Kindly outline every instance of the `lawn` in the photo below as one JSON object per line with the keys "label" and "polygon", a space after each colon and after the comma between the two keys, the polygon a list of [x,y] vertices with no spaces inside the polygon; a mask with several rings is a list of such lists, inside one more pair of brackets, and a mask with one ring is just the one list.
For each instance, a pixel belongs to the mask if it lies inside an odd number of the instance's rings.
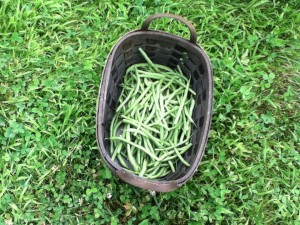
{"label": "lawn", "polygon": [[[0,224],[143,224],[289,224],[300,224],[300,42],[300,2],[296,0],[288,1],[250,1],[158,0],[150,1],[134,0],[130,1],[122,0],[79,1],[63,0],[44,1],[10,0],[0,0]],[[153,196],[147,191],[127,185],[111,175],[100,156],[95,137],[95,119],[96,105],[102,70],[110,50],[120,37],[131,30],[138,29],[146,18],[156,12],[168,12],[184,16],[195,25],[198,35],[198,44],[204,48],[211,60],[214,72],[214,104],[212,125],[206,151],[198,170],[190,181],[177,191]],[[150,28],[160,29],[188,38],[188,29],[181,24],[166,19],[154,21]]]}

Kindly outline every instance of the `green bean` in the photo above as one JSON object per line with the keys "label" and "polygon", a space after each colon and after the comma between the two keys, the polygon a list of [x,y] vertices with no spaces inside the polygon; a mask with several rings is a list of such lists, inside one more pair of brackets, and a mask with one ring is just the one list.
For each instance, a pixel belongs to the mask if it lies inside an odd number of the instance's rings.
{"label": "green bean", "polygon": [[157,68],[147,55],[143,50],[142,48],[137,49],[139,50],[139,51],[150,66],[156,71],[158,71],[158,69]]}
{"label": "green bean", "polygon": [[171,73],[167,72],[169,73],[164,73],[165,77],[165,79],[172,79],[174,77],[177,79],[174,79],[174,83],[173,84],[179,85],[183,87],[187,86],[185,84],[186,81],[187,83],[188,79],[184,76],[178,76],[178,74],[174,72]]}
{"label": "green bean", "polygon": [[139,74],[139,77],[142,78],[147,78],[161,80],[161,79],[168,80],[168,79],[169,78],[164,75],[159,73],[151,72],[147,72],[140,70],[138,70]]}
{"label": "green bean", "polygon": [[166,102],[166,105],[168,105],[171,101],[176,104],[178,104],[178,101],[172,101],[172,99],[173,99],[175,95],[179,94],[182,90],[185,90],[183,88],[180,88],[176,89],[170,96],[169,94],[168,98]]}
{"label": "green bean", "polygon": [[[161,86],[160,84],[157,86],[156,97],[157,103],[156,101],[157,107],[157,116],[161,115],[161,117],[159,117],[163,120],[162,121],[165,126],[166,128],[167,126],[167,124],[164,117],[165,114],[164,109],[164,105],[162,100],[164,100],[160,97],[160,90],[159,90]],[[163,134],[162,130],[160,130],[160,135],[162,136]]]}
{"label": "green bean", "polygon": [[[125,118],[123,120],[124,123],[128,123],[134,126],[137,126],[138,121],[132,119],[123,115],[121,117]],[[151,126],[144,124],[142,124],[142,127],[146,129],[150,130],[155,133],[161,133],[156,129],[151,127]]]}
{"label": "green bean", "polygon": [[[113,125],[112,131],[112,135],[117,136],[117,131],[119,127],[122,123],[121,121],[117,123],[116,122],[116,121],[113,121],[111,125],[111,128]],[[114,149],[114,145],[115,143],[116,142],[112,141],[109,143],[111,144],[110,153],[113,154]],[[117,124],[115,125],[114,125],[115,123]]]}
{"label": "green bean", "polygon": [[140,77],[139,79],[138,73],[136,68],[135,67],[135,72],[137,79],[137,85],[134,93],[132,94],[135,96],[139,90],[139,88],[141,84]]}
{"label": "green bean", "polygon": [[[163,75],[159,73],[153,72],[147,72],[140,70],[138,70],[140,79],[141,78],[149,78],[161,80],[166,80],[166,81],[175,77],[169,74],[165,74]],[[174,79],[174,84],[181,85],[179,86],[186,87],[186,84],[185,86],[184,81],[182,81],[179,79]],[[188,88],[188,90],[191,94],[196,95],[196,93],[190,88]],[[184,78],[184,80],[187,80],[187,78]],[[173,83],[169,84],[172,85],[172,84]]]}
{"label": "green bean", "polygon": [[122,143],[119,143],[119,144],[116,148],[112,155],[112,157],[111,157],[114,162],[116,156],[117,156],[118,153],[119,155],[121,148],[122,150]]}
{"label": "green bean", "polygon": [[134,102],[128,109],[124,114],[128,114],[128,112],[129,112],[136,107],[139,102],[144,98],[150,88],[150,87],[151,86],[147,87],[143,93],[139,96],[139,98],[134,101]]}
{"label": "green bean", "polygon": [[[165,130],[163,133],[163,138],[162,136],[161,140],[166,140],[169,134],[169,130],[167,126],[167,130],[166,128]],[[165,128],[166,127],[162,126],[163,127]]]}
{"label": "green bean", "polygon": [[177,64],[177,69],[179,73],[183,76],[185,75],[183,73],[180,66],[178,65]]}
{"label": "green bean", "polygon": [[143,166],[139,174],[139,176],[141,176],[142,177],[145,173],[147,169],[147,160],[144,160],[143,162]]}
{"label": "green bean", "polygon": [[180,137],[180,141],[182,141],[183,140],[185,135],[186,135],[187,131],[188,123],[185,117],[183,117],[183,127],[182,132]]}
{"label": "green bean", "polygon": [[191,99],[191,103],[188,116],[191,118],[191,122],[195,125],[194,120],[193,122],[192,116],[195,105],[195,100],[193,99]]}
{"label": "green bean", "polygon": [[112,135],[116,136],[118,131],[118,128],[123,124],[122,121],[119,121],[115,126],[113,130],[113,131]]}
{"label": "green bean", "polygon": [[139,131],[140,128],[142,124],[142,122],[144,119],[146,111],[146,109],[148,108],[144,107],[142,113],[139,124],[138,125],[135,134],[134,132],[134,136],[136,136],[138,131]]}
{"label": "green bean", "polygon": [[194,95],[196,95],[196,93],[193,89],[189,88],[189,92]]}
{"label": "green bean", "polygon": [[167,169],[165,172],[160,175],[160,178],[167,176],[169,174],[170,174],[171,171]]}
{"label": "green bean", "polygon": [[184,112],[186,117],[189,121],[190,123],[195,125],[195,124],[191,116],[191,114],[189,114],[189,110],[186,108],[185,107]]}
{"label": "green bean", "polygon": [[192,134],[191,136],[192,130],[192,128],[191,127],[187,128],[188,130],[186,136],[186,137],[191,139]]}
{"label": "green bean", "polygon": [[162,177],[163,174],[168,174],[169,172],[168,173],[166,168],[163,168],[159,171],[161,172],[155,173],[153,172],[147,176],[148,178],[153,179],[160,177]]}
{"label": "green bean", "polygon": [[171,72],[166,72],[166,75],[168,75],[168,77],[176,77],[178,81],[178,78],[180,82],[184,82],[188,81],[188,78],[184,77],[186,76],[183,76],[177,72],[173,71],[169,71]]}
{"label": "green bean", "polygon": [[115,140],[119,140],[127,143],[136,147],[137,148],[138,148],[143,151],[152,158],[157,161],[160,161],[160,159],[155,155],[148,150],[143,147],[132,142],[120,137],[110,137],[110,139]]}
{"label": "green bean", "polygon": [[172,99],[167,103],[170,104],[177,105],[179,103],[175,100],[172,100]]}
{"label": "green bean", "polygon": [[117,154],[117,157],[119,162],[123,167],[128,168],[127,164],[126,163],[122,157],[121,154]]}
{"label": "green bean", "polygon": [[178,142],[178,140],[179,130],[177,129],[174,130],[173,139],[173,143],[177,144]]}
{"label": "green bean", "polygon": [[171,160],[168,161],[168,162],[173,173],[175,172],[175,169],[173,164]]}
{"label": "green bean", "polygon": [[138,165],[141,165],[141,151],[137,151],[136,157]]}
{"label": "green bean", "polygon": [[130,135],[127,131],[126,133],[127,149],[127,153],[128,159],[132,166],[135,172],[139,171],[139,167],[137,163],[136,162],[135,158],[133,156],[130,148],[130,144],[128,144],[132,141],[130,139]]}
{"label": "green bean", "polygon": [[[113,117],[112,122],[111,120],[110,130],[113,131],[114,129],[115,124],[116,120],[117,117]],[[109,143],[111,144],[110,147],[110,153],[112,154],[114,147],[114,142]]]}
{"label": "green bean", "polygon": [[152,93],[152,98],[154,103],[154,107],[157,114],[160,110],[159,109],[159,102],[157,94],[155,90],[155,88],[153,85],[151,89]]}
{"label": "green bean", "polygon": [[171,77],[171,79],[161,90],[162,93],[164,90],[170,90],[168,89],[173,82],[174,82],[175,78],[174,76],[172,79]]}
{"label": "green bean", "polygon": [[[174,150],[170,152],[168,152],[158,158],[160,159],[159,162],[163,162],[166,161],[176,158],[178,156],[174,155],[170,156],[175,150],[175,149],[179,149],[177,148],[178,147],[174,148]],[[192,145],[191,143],[189,144],[184,147],[180,148],[180,152],[179,150],[180,155],[184,154]]]}
{"label": "green bean", "polygon": [[146,171],[147,174],[152,175],[157,174],[157,173],[160,169],[161,167],[160,166],[156,166],[156,168],[154,165],[153,169],[149,168],[149,167],[148,165],[149,171]]}
{"label": "green bean", "polygon": [[156,64],[156,67],[159,69],[161,69],[165,70],[169,72],[173,72],[174,71],[170,68],[166,66],[160,64]]}
{"label": "green bean", "polygon": [[[146,126],[153,118],[156,111],[154,107],[153,106],[151,113],[148,115],[148,117],[145,121]],[[154,103],[153,101],[152,103]],[[159,131],[158,132],[159,134]]]}
{"label": "green bean", "polygon": [[185,140],[180,142],[174,145],[172,145],[169,147],[161,149],[158,148],[154,150],[158,151],[165,150],[163,151],[174,149],[172,148],[178,147],[184,144],[189,140],[187,139]]}
{"label": "green bean", "polygon": [[156,169],[158,169],[152,165],[155,163],[149,163],[147,169],[146,174],[148,174],[152,172]]}
{"label": "green bean", "polygon": [[156,154],[153,147],[152,148],[151,141],[149,139],[144,137],[141,144],[143,144],[143,146],[149,150],[151,152],[156,155]]}
{"label": "green bean", "polygon": [[162,146],[159,142],[160,140],[155,137],[145,130],[138,130],[134,128],[129,128],[131,129],[126,129],[127,132],[130,132],[135,133],[136,132],[142,135],[143,136],[148,138],[152,140],[154,144],[155,143],[158,147],[159,146],[163,147]]}
{"label": "green bean", "polygon": [[[160,111],[163,116],[165,115],[165,109],[163,100],[164,100],[162,96],[162,94],[159,99],[159,103]],[[157,92],[160,92],[159,87],[161,86],[160,84],[157,88]],[[159,93],[156,94],[159,95]]]}
{"label": "green bean", "polygon": [[[143,158],[142,153],[144,152],[140,151],[137,151],[137,157],[136,155],[138,163],[140,166],[142,162],[142,156]],[[142,142],[140,139],[138,142],[138,145],[141,145],[142,143]]]}
{"label": "green bean", "polygon": [[147,86],[153,86],[159,83],[161,81],[153,81],[150,79],[146,78],[145,77],[144,82],[146,85]]}
{"label": "green bean", "polygon": [[[146,108],[144,106],[147,101],[148,101],[150,97],[148,96],[143,99],[142,100],[140,103],[136,102],[133,103],[133,105],[137,105],[135,106],[140,105],[143,106],[140,108]],[[139,107],[134,107],[132,111],[131,112],[131,116],[133,116],[135,112],[138,108]]]}
{"label": "green bean", "polygon": [[134,92],[134,89],[132,89],[129,93],[125,100],[120,104],[116,111],[119,112],[117,111],[121,111],[120,110],[127,102],[131,97]]}
{"label": "green bean", "polygon": [[175,152],[177,155],[179,159],[184,165],[189,166],[190,166],[190,164],[184,160],[177,148],[175,148]]}
{"label": "green bean", "polygon": [[[175,79],[175,82],[183,87],[185,87],[185,85],[182,81],[181,83],[180,81]],[[188,89],[188,93],[189,91],[192,95],[196,95],[196,94],[193,89],[189,88]]]}
{"label": "green bean", "polygon": [[[170,131],[175,130],[182,125],[181,124],[181,123],[178,122],[178,123],[174,125],[174,126],[169,128]],[[179,119],[181,119],[180,117]]]}
{"label": "green bean", "polygon": [[148,174],[155,170],[156,169],[158,168],[156,167],[167,167],[170,165],[166,162],[164,162],[157,164],[157,162],[151,161],[152,162],[148,162],[148,168],[146,172]]}
{"label": "green bean", "polygon": [[[126,72],[126,75],[128,74],[138,67],[143,67],[147,68],[148,66],[148,64],[146,63],[138,63],[140,64],[135,64],[129,67]],[[128,76],[124,76],[126,77]]]}

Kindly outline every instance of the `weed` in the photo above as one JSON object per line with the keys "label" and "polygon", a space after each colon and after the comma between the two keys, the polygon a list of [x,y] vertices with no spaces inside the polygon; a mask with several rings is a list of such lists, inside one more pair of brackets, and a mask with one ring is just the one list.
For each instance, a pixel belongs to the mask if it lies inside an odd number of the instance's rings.
{"label": "weed", "polygon": [[[300,224],[300,210],[300,122],[299,105],[300,82],[299,63],[300,5],[298,1],[268,1],[264,0],[242,1],[196,1],[192,0],[166,1],[124,1],[79,1],[60,0],[56,1],[15,1],[1,0],[0,5],[0,216],[0,224],[215,224]],[[128,185],[116,179],[105,166],[99,155],[95,138],[95,108],[102,70],[109,52],[118,39],[127,32],[140,27],[144,19],[156,12],[168,12],[184,16],[196,26],[199,44],[206,50],[213,64],[215,88],[213,121],[209,141],[202,163],[193,177],[185,186],[172,193],[152,195],[148,192]],[[166,19],[153,21],[150,29],[160,29],[188,38],[188,29],[180,23]]]}

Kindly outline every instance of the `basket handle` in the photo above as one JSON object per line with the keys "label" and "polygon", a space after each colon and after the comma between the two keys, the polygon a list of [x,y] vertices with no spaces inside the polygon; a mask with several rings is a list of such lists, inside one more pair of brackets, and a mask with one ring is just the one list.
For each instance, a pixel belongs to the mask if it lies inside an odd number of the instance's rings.
{"label": "basket handle", "polygon": [[180,16],[172,14],[167,13],[164,13],[160,14],[155,14],[147,18],[142,25],[141,29],[142,31],[146,31],[150,30],[148,29],[150,24],[154,19],[161,18],[172,18],[180,21],[186,25],[189,29],[190,33],[190,42],[194,44],[196,44],[197,39],[197,35],[195,27],[193,26],[191,22],[190,22],[186,19]]}

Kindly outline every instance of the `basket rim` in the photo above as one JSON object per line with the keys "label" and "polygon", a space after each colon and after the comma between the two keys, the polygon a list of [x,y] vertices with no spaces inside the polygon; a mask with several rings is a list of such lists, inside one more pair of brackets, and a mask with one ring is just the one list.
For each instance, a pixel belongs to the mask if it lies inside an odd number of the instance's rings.
{"label": "basket rim", "polygon": [[[179,36],[162,31],[156,30],[149,30],[145,31],[139,30],[133,30],[121,37],[113,46],[106,60],[102,75],[101,83],[99,89],[96,110],[96,136],[98,148],[102,157],[112,172],[124,181],[132,185],[149,190],[163,192],[168,192],[176,189],[180,187],[190,179],[196,171],[201,161],[203,155],[205,151],[205,147],[208,139],[211,122],[213,101],[213,70],[208,56],[204,50],[197,44],[195,44]],[[168,181],[160,180],[152,180],[145,178],[143,178],[128,172],[112,160],[105,149],[103,141],[103,133],[100,128],[104,115],[101,115],[104,109],[108,84],[108,80],[110,76],[110,72],[113,59],[111,56],[113,56],[116,50],[123,42],[132,37],[138,35],[159,35],[174,41],[179,41],[191,46],[200,54],[201,54],[208,68],[207,72],[208,86],[207,85],[208,92],[207,109],[205,115],[206,118],[203,125],[203,134],[200,140],[198,141],[199,145],[195,160],[189,169],[188,172],[178,179]]]}

